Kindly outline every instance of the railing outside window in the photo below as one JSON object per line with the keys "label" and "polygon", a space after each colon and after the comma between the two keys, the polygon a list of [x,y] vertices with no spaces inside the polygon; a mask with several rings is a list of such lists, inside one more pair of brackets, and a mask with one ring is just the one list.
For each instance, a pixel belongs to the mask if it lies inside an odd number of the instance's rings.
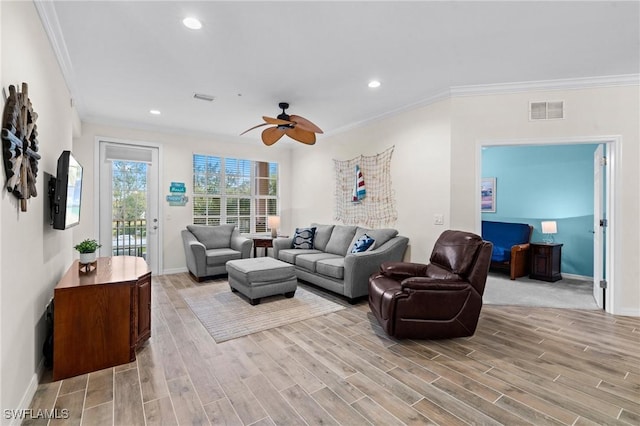
{"label": "railing outside window", "polygon": [[126,221],[118,220],[112,222],[112,256],[125,255],[134,256],[146,258],[147,251],[146,238],[146,220],[144,219]]}

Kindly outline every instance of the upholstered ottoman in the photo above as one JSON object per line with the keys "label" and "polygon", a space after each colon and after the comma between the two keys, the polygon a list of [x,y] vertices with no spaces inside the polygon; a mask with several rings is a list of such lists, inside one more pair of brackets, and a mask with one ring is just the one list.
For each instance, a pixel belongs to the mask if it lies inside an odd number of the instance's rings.
{"label": "upholstered ottoman", "polygon": [[283,294],[289,298],[294,296],[297,286],[297,279],[294,266],[284,262],[268,257],[260,257],[227,261],[226,267],[230,287],[232,291],[238,291],[250,299],[250,303],[253,305],[259,304],[261,298],[279,294]]}

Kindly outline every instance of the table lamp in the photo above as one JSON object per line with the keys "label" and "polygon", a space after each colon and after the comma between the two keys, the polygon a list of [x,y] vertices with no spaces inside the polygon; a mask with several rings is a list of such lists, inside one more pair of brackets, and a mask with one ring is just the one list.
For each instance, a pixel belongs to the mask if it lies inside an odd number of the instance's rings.
{"label": "table lamp", "polygon": [[277,230],[280,225],[280,217],[278,216],[269,216],[268,219],[268,226],[271,230],[271,234],[272,238],[276,238],[277,236]]}
{"label": "table lamp", "polygon": [[557,225],[556,221],[542,221],[541,223],[542,229],[542,233],[546,235],[543,239],[544,242],[549,243],[553,243],[554,241],[553,234],[557,234]]}

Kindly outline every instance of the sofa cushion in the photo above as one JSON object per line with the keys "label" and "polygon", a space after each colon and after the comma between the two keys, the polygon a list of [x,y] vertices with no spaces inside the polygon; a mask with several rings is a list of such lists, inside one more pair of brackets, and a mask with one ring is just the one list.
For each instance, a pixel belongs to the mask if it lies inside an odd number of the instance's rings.
{"label": "sofa cushion", "polygon": [[355,242],[352,246],[350,253],[359,253],[371,250],[375,247],[375,240],[365,233],[359,238]]}
{"label": "sofa cushion", "polygon": [[280,250],[278,256],[278,260],[280,260],[288,263],[295,264],[296,257],[303,254],[307,254],[322,253],[321,251],[312,249],[287,249],[285,250]]}
{"label": "sofa cushion", "polygon": [[222,265],[231,260],[241,259],[241,252],[228,248],[218,248],[214,249],[206,250],[206,262],[208,266]]}
{"label": "sofa cushion", "polygon": [[349,250],[357,228],[355,226],[335,225],[328,243],[325,250],[327,252],[343,256],[346,255]]}
{"label": "sofa cushion", "polygon": [[508,248],[501,247],[494,245],[493,247],[491,260],[495,262],[506,262],[510,261],[511,253],[511,252],[510,248],[506,249]]}
{"label": "sofa cushion", "polygon": [[344,279],[344,257],[336,257],[338,258],[326,259],[320,260],[316,262],[316,272],[319,274],[340,280]]}
{"label": "sofa cushion", "polygon": [[213,226],[201,225],[187,225],[187,229],[208,249],[230,248],[231,236],[236,226],[235,224],[224,224],[222,225]]}
{"label": "sofa cushion", "polygon": [[374,229],[370,229],[358,227],[350,246],[351,248],[355,243],[362,235],[366,234],[375,240],[374,248],[379,248],[387,242],[398,235],[398,230],[389,228]]}
{"label": "sofa cushion", "polygon": [[315,253],[311,254],[305,254],[296,256],[295,261],[295,265],[299,267],[307,270],[311,272],[316,272],[316,263],[321,260],[337,258],[341,258],[343,257],[334,254],[328,253]]}
{"label": "sofa cushion", "polygon": [[322,251],[326,251],[326,246],[331,236],[334,226],[335,225],[325,225],[313,223],[312,222],[311,226],[316,228],[314,239],[314,248]]}
{"label": "sofa cushion", "polygon": [[293,239],[293,249],[314,249],[314,239],[316,228],[314,227],[309,228],[296,228],[295,233]]}

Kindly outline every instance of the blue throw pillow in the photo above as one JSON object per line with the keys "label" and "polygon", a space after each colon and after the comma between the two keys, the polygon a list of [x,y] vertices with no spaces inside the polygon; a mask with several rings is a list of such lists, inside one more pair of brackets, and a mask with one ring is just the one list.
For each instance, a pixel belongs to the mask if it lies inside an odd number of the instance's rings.
{"label": "blue throw pillow", "polygon": [[375,240],[366,234],[364,234],[355,242],[351,250],[351,253],[358,253],[367,251],[373,249],[374,244]]}
{"label": "blue throw pillow", "polygon": [[314,240],[316,228],[312,227],[310,228],[296,228],[295,233],[293,239],[293,249],[314,249]]}

